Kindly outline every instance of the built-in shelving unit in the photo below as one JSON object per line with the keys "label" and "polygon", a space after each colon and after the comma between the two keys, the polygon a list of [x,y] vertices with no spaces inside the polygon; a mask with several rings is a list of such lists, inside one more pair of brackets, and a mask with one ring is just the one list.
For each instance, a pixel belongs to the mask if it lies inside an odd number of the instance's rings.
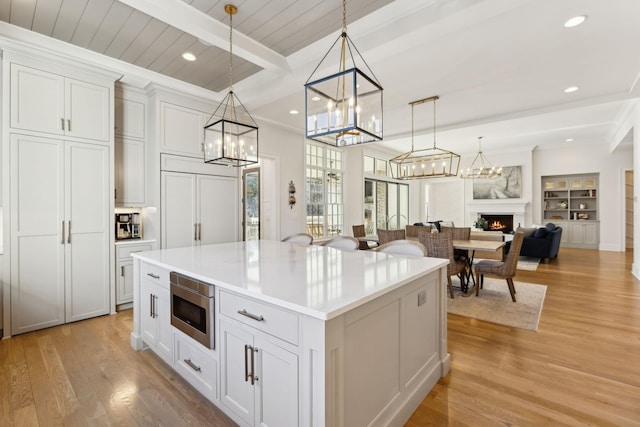
{"label": "built-in shelving unit", "polygon": [[597,248],[599,240],[598,189],[598,174],[581,174],[575,175],[542,176],[542,216],[543,222],[553,222],[563,227],[563,234],[562,245],[566,246],[586,248]]}

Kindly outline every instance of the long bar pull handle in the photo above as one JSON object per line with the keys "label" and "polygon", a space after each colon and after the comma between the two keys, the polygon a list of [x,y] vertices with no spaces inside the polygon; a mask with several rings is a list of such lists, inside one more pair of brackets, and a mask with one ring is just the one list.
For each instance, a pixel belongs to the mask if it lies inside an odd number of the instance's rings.
{"label": "long bar pull handle", "polygon": [[161,277],[158,275],[156,275],[152,273],[147,273],[147,275],[155,279],[159,279]]}
{"label": "long bar pull handle", "polygon": [[238,314],[245,316],[257,321],[264,321],[264,317],[261,315],[257,315],[247,312],[246,309],[242,309],[237,311]]}
{"label": "long bar pull handle", "polygon": [[59,119],[61,120],[61,130],[63,131],[65,130],[64,119],[64,118]]}
{"label": "long bar pull handle", "polygon": [[153,313],[154,313],[153,317],[156,318],[158,317],[157,308],[157,303],[158,297],[155,295],[153,295]]}
{"label": "long bar pull handle", "polygon": [[153,308],[153,294],[150,294],[150,317],[152,318],[154,317]]}
{"label": "long bar pull handle", "polygon": [[246,344],[245,345],[245,355],[244,353],[245,359],[245,382],[247,382],[248,381],[250,376],[249,377],[248,355],[248,351],[253,349],[252,348],[250,345]]}
{"label": "long bar pull handle", "polygon": [[255,365],[254,354],[257,353],[258,349],[254,347],[252,347],[251,356],[251,384],[254,385],[257,378],[255,374]]}
{"label": "long bar pull handle", "polygon": [[70,244],[71,242],[71,222],[69,219],[68,224],[68,236],[67,243]]}
{"label": "long bar pull handle", "polygon": [[201,241],[201,223],[198,223],[198,240]]}
{"label": "long bar pull handle", "polygon": [[124,277],[125,276],[124,271],[124,266],[121,266],[121,277]]}
{"label": "long bar pull handle", "polygon": [[71,132],[69,131],[71,131],[71,126],[70,119],[67,119],[67,131]]}
{"label": "long bar pull handle", "polygon": [[193,363],[191,360],[192,359],[184,359],[184,362],[195,371],[198,372],[202,371],[201,370],[201,368]]}
{"label": "long bar pull handle", "polygon": [[60,243],[64,245],[65,243],[65,220],[61,221],[61,238]]}
{"label": "long bar pull handle", "polygon": [[198,239],[198,224],[196,223],[194,223],[194,240],[197,241]]}

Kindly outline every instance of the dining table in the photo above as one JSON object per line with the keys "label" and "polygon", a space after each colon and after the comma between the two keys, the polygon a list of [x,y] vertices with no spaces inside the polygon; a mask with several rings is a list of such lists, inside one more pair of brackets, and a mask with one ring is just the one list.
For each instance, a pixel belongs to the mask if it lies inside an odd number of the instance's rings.
{"label": "dining table", "polygon": [[[473,264],[476,251],[480,251],[497,252],[505,246],[505,241],[482,240],[470,239],[468,240],[453,240],[453,249],[466,250],[470,252],[471,256],[467,258],[467,265],[466,282],[461,286],[461,290],[466,294],[468,290],[469,279],[476,285],[475,278],[473,274]],[[377,235],[372,235],[358,238],[359,241],[376,242],[379,246],[379,241]],[[408,237],[407,240],[411,240],[418,241],[418,237]]]}

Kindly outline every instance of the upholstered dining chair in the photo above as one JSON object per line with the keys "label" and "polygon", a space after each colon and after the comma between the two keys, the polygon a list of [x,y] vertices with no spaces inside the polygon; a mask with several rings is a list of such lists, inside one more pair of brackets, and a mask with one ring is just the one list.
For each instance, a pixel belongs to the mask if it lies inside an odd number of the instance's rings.
{"label": "upholstered dining chair", "polygon": [[[352,225],[353,235],[356,238],[362,237],[366,237],[365,225],[363,224],[359,224],[361,225]],[[364,250],[366,250],[370,249],[369,241],[359,240],[359,249]]]}
{"label": "upholstered dining chair", "polygon": [[392,230],[378,229],[377,232],[380,245],[395,240],[400,240],[405,239],[405,229]]}
{"label": "upholstered dining chair", "polygon": [[401,239],[403,240],[396,240],[385,243],[375,249],[376,251],[385,253],[401,255],[418,256],[426,256],[426,249],[423,244],[417,241],[411,240]]}
{"label": "upholstered dining chair", "polygon": [[359,241],[355,237],[347,236],[336,236],[326,241],[320,245],[341,249],[346,249],[355,250],[359,248]]}
{"label": "upholstered dining chair", "polygon": [[297,233],[288,236],[283,239],[282,238],[282,242],[297,243],[303,244],[310,245],[313,243],[313,236],[309,234],[305,233]]}
{"label": "upholstered dining chair", "polygon": [[524,233],[520,231],[515,233],[511,244],[511,248],[504,261],[492,260],[484,260],[480,261],[475,265],[476,279],[476,296],[479,296],[479,289],[483,287],[484,274],[496,277],[506,279],[507,284],[511,295],[512,301],[516,303],[516,291],[514,286],[513,279],[516,273],[518,259],[524,237]]}
{"label": "upholstered dining chair", "polygon": [[431,257],[448,259],[449,263],[447,267],[447,274],[448,286],[451,298],[454,298],[451,276],[458,276],[463,289],[466,278],[466,261],[460,260],[455,260],[453,252],[453,233],[435,233],[433,234],[420,234],[419,240],[426,248],[427,252],[427,256]]}

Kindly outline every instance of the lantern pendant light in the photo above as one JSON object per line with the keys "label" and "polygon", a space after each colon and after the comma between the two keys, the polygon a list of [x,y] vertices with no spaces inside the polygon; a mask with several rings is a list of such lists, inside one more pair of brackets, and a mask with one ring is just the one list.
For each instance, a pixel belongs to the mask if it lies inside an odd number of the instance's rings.
{"label": "lantern pendant light", "polygon": [[256,123],[233,91],[233,69],[232,18],[237,12],[237,7],[228,3],[225,7],[225,11],[229,16],[229,38],[230,42],[229,55],[229,91],[207,122],[204,128],[204,161],[207,163],[239,167],[258,163],[258,128]]}
{"label": "lantern pendant light", "polygon": [[460,177],[464,179],[487,179],[496,178],[502,175],[502,167],[493,166],[484,155],[482,149],[481,141],[483,137],[478,137],[479,150],[471,165],[465,170],[461,171]]}
{"label": "lantern pendant light", "polygon": [[[305,101],[306,137],[325,144],[341,147],[377,141],[383,139],[382,104],[382,94],[383,88],[347,34],[346,21],[346,0],[343,0],[343,13],[342,32],[305,83]],[[338,62],[338,72],[323,78],[316,78],[315,74],[328,57]],[[338,41],[340,41],[340,50],[338,59],[333,55],[337,50]],[[364,69],[370,74],[365,74]]]}

